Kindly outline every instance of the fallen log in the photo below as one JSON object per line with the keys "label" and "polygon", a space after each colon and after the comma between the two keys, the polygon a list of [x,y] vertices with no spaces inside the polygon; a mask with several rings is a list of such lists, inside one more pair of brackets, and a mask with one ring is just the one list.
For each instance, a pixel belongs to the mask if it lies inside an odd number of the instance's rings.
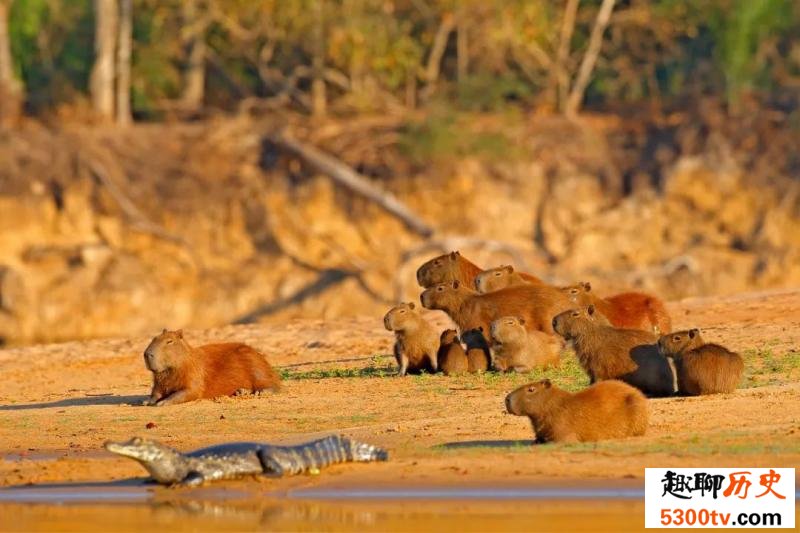
{"label": "fallen log", "polygon": [[410,229],[421,236],[428,237],[433,234],[433,229],[391,193],[379,189],[366,178],[338,159],[308,144],[302,142],[284,133],[278,133],[270,137],[274,143],[294,153],[319,171],[325,174],[335,181],[378,205],[391,214],[399,219]]}

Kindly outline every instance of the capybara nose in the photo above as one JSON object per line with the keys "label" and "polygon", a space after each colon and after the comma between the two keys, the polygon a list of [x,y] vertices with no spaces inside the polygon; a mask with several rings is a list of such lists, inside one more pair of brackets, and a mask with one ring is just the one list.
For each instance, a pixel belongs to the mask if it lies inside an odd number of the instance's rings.
{"label": "capybara nose", "polygon": [[505,399],[505,403],[506,411],[509,412],[510,412],[510,400],[508,396],[507,395]]}

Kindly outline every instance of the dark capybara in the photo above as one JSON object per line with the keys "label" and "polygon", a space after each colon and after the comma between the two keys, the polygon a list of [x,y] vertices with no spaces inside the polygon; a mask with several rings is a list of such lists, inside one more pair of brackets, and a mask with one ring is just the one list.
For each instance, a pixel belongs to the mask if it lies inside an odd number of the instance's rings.
{"label": "dark capybara", "polygon": [[572,343],[578,360],[590,378],[590,382],[612,379],[619,379],[636,387],[649,396],[657,397],[673,395],[677,390],[675,373],[671,362],[659,353],[656,336],[648,331],[616,328],[598,323],[591,318],[595,311],[594,305],[585,308],[573,309],[559,314],[553,320],[553,326],[556,332]]}

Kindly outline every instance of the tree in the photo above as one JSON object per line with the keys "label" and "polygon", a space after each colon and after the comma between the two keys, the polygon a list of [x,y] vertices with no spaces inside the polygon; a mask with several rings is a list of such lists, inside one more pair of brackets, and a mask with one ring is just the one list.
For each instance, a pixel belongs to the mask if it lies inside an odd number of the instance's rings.
{"label": "tree", "polygon": [[197,0],[185,0],[182,4],[182,21],[186,31],[184,39],[187,57],[186,64],[183,75],[183,88],[181,98],[183,104],[188,110],[196,111],[202,108],[205,96],[206,60],[206,39],[207,19],[201,15]]}
{"label": "tree", "polygon": [[585,91],[591,79],[591,75],[597,60],[602,44],[603,35],[608,24],[615,4],[615,0],[603,0],[589,38],[589,44],[582,61],[577,75],[565,107],[565,114],[568,116],[573,116],[577,114],[583,101]]}
{"label": "tree", "polygon": [[132,0],[120,0],[119,7],[119,24],[117,54],[116,113],[116,120],[118,125],[124,126],[129,124],[132,120],[130,99],[131,89],[131,61],[132,39]]}
{"label": "tree", "polygon": [[90,78],[90,86],[93,108],[99,117],[106,120],[112,120],[114,116],[115,51],[118,20],[118,13],[117,0],[94,0],[95,26],[95,59]]}
{"label": "tree", "polygon": [[23,99],[23,90],[22,83],[15,77],[9,32],[9,11],[13,0],[0,0],[0,125],[7,123],[19,115]]}

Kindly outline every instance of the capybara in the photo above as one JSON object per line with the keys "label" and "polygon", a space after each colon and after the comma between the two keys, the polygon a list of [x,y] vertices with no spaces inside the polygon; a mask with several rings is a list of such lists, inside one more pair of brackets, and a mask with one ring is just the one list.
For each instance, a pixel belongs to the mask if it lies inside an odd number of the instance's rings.
{"label": "capybara", "polygon": [[559,365],[559,355],[564,343],[561,338],[538,331],[528,332],[524,326],[524,318],[518,317],[504,317],[492,322],[490,332],[493,343],[494,358],[493,365],[496,370],[505,371],[527,372],[538,367],[555,366]]}
{"label": "capybara", "polygon": [[490,347],[483,327],[478,327],[463,332],[461,337],[466,346],[466,352],[468,363],[468,369],[469,373],[485,372],[491,367],[492,361]]}
{"label": "capybara", "polygon": [[591,306],[569,310],[559,314],[553,320],[553,326],[556,332],[572,343],[579,362],[589,376],[591,384],[601,380],[618,379],[638,388],[647,395],[656,397],[673,395],[677,390],[675,374],[670,361],[659,353],[656,335],[647,331],[615,328],[592,321],[592,315],[597,311]]}
{"label": "capybara", "polygon": [[[456,280],[472,288],[475,283],[475,278],[483,269],[479,267],[464,257],[458,251],[454,251],[434,258],[426,262],[418,268],[416,275],[419,285],[425,289],[441,283],[448,283]],[[530,274],[521,273],[519,274],[531,283],[541,283],[540,279]]]}
{"label": "capybara", "polygon": [[556,288],[544,285],[528,285],[512,287],[484,294],[480,294],[468,286],[456,280],[451,282],[438,284],[423,291],[420,297],[423,307],[445,311],[458,326],[461,331],[481,327],[488,333],[491,322],[504,316],[520,316],[525,319],[525,326],[529,331],[536,330],[552,333],[552,316],[573,306],[567,296]]}
{"label": "capybara", "polygon": [[610,380],[597,383],[577,393],[571,393],[561,389],[547,379],[521,386],[507,396],[505,400],[507,412],[518,416],[529,416],[537,442],[584,442],[644,435],[648,425],[648,413],[647,400],[640,391],[618,380]]}
{"label": "capybara", "polygon": [[240,392],[258,393],[269,389],[277,391],[280,386],[280,378],[262,354],[246,344],[238,343],[222,343],[192,347],[184,338],[182,330],[170,331],[165,330],[155,337],[144,351],[145,366],[153,373],[154,382],[151,394],[144,404],[160,406],[176,404],[199,399],[233,395]]}
{"label": "capybara", "polygon": [[468,364],[467,355],[459,340],[456,329],[448,329],[443,331],[440,337],[440,344],[437,357],[438,363],[438,368],[446,375],[462,374],[468,372]]}
{"label": "capybara", "polygon": [[403,376],[409,373],[419,373],[424,370],[434,373],[438,367],[437,356],[439,345],[439,335],[436,331],[417,311],[413,302],[399,304],[388,311],[384,317],[384,324],[386,329],[395,332],[396,340],[394,347],[394,354],[398,364],[399,375]]}
{"label": "capybara", "polygon": [[475,280],[475,288],[480,293],[487,293],[509,287],[530,284],[541,284],[541,281],[534,282],[530,280],[522,273],[515,271],[513,266],[509,265],[502,266],[485,270],[476,275]]}
{"label": "capybara", "polygon": [[741,356],[717,344],[705,343],[697,329],[692,329],[663,335],[657,343],[662,354],[674,359],[679,393],[686,395],[698,395],[733,392],[741,380],[745,364]]}
{"label": "capybara", "polygon": [[585,281],[574,285],[561,288],[576,305],[582,307],[592,305],[609,320],[611,324],[619,328],[651,331],[657,334],[663,334],[671,331],[671,320],[664,304],[661,300],[654,296],[639,292],[627,292],[604,298],[600,298],[592,291],[591,284]]}

